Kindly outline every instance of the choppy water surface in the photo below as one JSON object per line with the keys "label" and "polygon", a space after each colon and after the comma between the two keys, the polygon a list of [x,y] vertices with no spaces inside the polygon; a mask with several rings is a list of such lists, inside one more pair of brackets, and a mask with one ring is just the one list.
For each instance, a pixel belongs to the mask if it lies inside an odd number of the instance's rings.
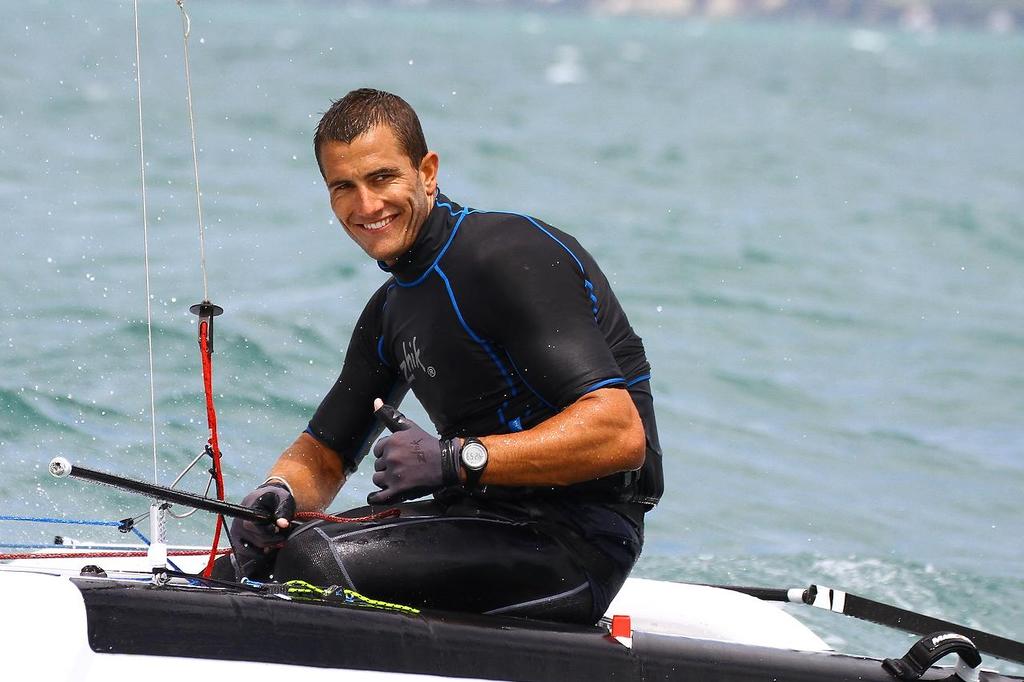
{"label": "choppy water surface", "polygon": [[[310,151],[312,127],[331,99],[364,84],[398,91],[419,109],[430,142],[442,155],[442,189],[465,205],[532,212],[575,234],[601,261],[650,352],[668,481],[664,502],[649,519],[647,544],[638,574],[668,579],[787,586],[817,581],[1024,638],[1021,491],[1024,487],[1024,233],[1023,40],[953,32],[926,37],[800,24],[703,24],[442,8],[380,9],[366,4],[194,2],[192,54],[211,297],[228,311],[218,320],[215,383],[230,494],[241,497],[301,428],[337,372],[355,315],[382,276],[346,239],[332,217]],[[4,242],[0,308],[0,496],[6,513],[118,519],[145,505],[119,493],[46,478],[44,464],[54,455],[139,477],[152,478],[132,6],[114,1],[70,7],[29,1],[5,5],[0,72],[0,223]],[[186,310],[203,295],[177,7],[169,2],[142,2],[143,71],[160,477],[166,483],[203,446],[205,427],[193,317]],[[902,654],[906,638],[822,613],[808,616],[835,644],[874,655]],[[60,529],[1,524],[0,540],[44,542]],[[204,541],[208,520],[190,519],[174,531],[183,542]],[[340,506],[357,504],[371,487],[361,472],[341,496]]]}

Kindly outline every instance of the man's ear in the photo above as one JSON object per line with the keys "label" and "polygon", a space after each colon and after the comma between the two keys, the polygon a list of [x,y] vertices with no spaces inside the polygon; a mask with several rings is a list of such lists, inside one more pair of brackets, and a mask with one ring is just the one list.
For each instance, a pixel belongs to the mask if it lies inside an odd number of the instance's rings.
{"label": "man's ear", "polygon": [[435,193],[437,186],[437,176],[439,165],[439,155],[433,151],[428,151],[421,161],[418,169],[423,183],[428,195],[431,196]]}

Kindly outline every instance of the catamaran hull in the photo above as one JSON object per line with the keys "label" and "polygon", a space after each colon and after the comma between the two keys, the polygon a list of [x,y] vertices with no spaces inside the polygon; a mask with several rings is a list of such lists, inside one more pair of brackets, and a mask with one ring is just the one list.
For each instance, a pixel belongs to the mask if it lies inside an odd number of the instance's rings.
{"label": "catamaran hull", "polygon": [[[603,627],[583,627],[517,619],[434,612],[413,614],[373,608],[310,603],[230,589],[177,585],[154,586],[143,580],[76,577],[57,570],[50,572],[0,569],[0,599],[6,614],[0,633],[7,666],[43,669],[50,680],[92,680],[129,679],[152,673],[198,675],[202,679],[253,672],[266,676],[268,666],[301,666],[304,680],[478,679],[541,682],[592,682],[596,680],[807,681],[893,682],[878,660],[820,651],[798,650],[633,630],[631,640],[612,638]],[[656,590],[665,583],[638,580],[635,592]],[[982,671],[982,682],[998,682],[1015,679]],[[699,629],[719,617],[710,613],[694,620]],[[928,680],[948,677],[949,669],[929,675]],[[817,638],[801,641],[814,648]],[[674,606],[686,611],[686,602]],[[634,614],[641,623],[645,614]]]}

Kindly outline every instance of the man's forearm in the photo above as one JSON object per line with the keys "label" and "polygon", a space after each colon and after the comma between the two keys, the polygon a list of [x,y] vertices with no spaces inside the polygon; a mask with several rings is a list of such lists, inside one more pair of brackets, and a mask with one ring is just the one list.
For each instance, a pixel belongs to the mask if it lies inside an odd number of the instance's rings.
{"label": "man's forearm", "polygon": [[480,438],[488,450],[488,465],[481,480],[482,484],[513,486],[567,485],[587,481],[620,472],[638,469],[644,462],[646,442],[643,424],[628,392],[622,389],[604,388],[587,394],[553,417],[526,431]]}
{"label": "man's forearm", "polygon": [[304,431],[281,455],[270,471],[267,477],[276,477],[286,480],[296,500],[297,511],[324,511],[333,500],[344,483],[345,479],[341,458],[337,453]]}

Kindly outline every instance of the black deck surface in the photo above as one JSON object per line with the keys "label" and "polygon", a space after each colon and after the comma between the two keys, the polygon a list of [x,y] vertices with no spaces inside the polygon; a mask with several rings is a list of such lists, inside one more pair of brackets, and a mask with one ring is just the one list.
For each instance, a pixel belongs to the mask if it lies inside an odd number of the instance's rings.
{"label": "black deck surface", "polygon": [[[596,682],[605,680],[739,682],[804,681],[894,682],[877,660],[827,653],[800,652],[636,632],[631,650],[609,637],[604,629],[510,618],[434,612],[411,614],[371,608],[300,602],[247,592],[196,587],[162,586],[104,580],[75,579],[87,607],[89,645],[97,652],[265,662],[319,667],[532,682]],[[1021,680],[982,672],[982,682]],[[950,671],[931,670],[924,680],[947,679]]]}

